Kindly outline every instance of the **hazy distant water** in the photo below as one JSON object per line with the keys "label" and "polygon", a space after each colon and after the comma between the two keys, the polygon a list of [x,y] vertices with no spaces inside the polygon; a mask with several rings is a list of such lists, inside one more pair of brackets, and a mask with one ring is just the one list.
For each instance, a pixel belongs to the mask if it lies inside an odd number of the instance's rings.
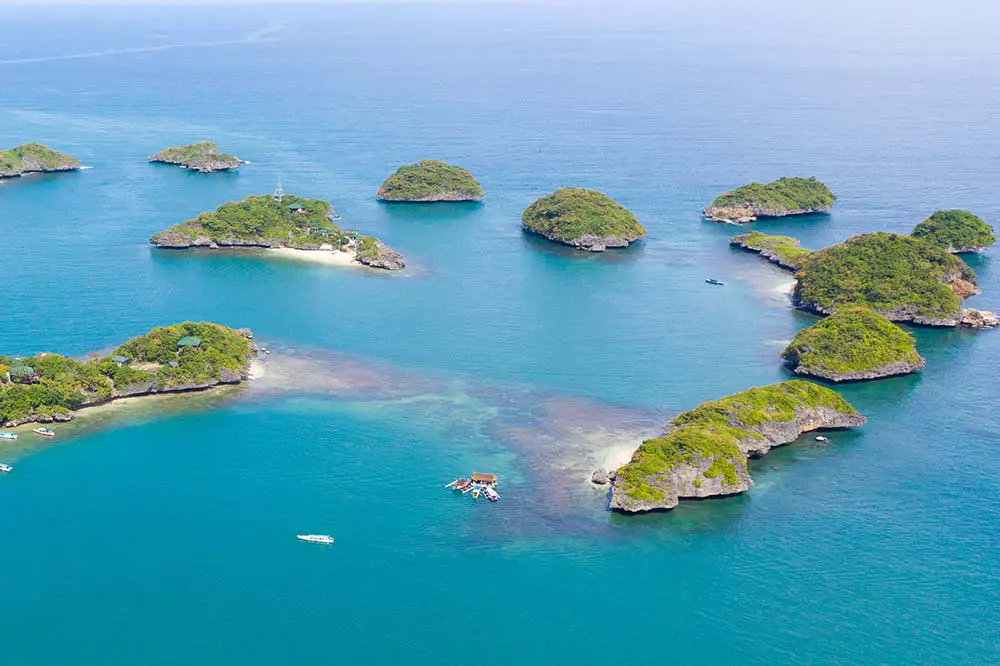
{"label": "hazy distant water", "polygon": [[[840,196],[833,214],[759,226],[819,247],[867,230],[907,231],[936,207],[968,207],[997,224],[998,58],[987,9],[972,3],[910,6],[905,14],[849,3],[815,12],[786,2],[771,13],[711,2],[680,11],[630,4],[579,9],[484,4],[212,9],[0,9],[0,147],[35,139],[76,155],[93,168],[76,174],[0,182],[0,239],[4,252],[0,347],[4,353],[91,352],[163,323],[196,318],[249,327],[282,352],[267,383],[220,399],[196,398],[157,419],[137,409],[114,427],[85,427],[71,444],[24,452],[15,474],[0,479],[3,664],[297,663],[322,658],[430,663],[487,650],[494,662],[527,663],[608,655],[634,663],[989,663],[997,661],[999,429],[993,417],[1000,334],[920,330],[916,336],[929,365],[923,375],[843,389],[871,422],[821,449],[803,441],[759,462],[751,494],[631,520],[605,513],[603,497],[582,482],[602,440],[654,432],[672,413],[726,393],[785,378],[777,357],[784,343],[813,319],[787,308],[784,273],[725,246],[734,229],[702,222],[698,211],[714,194],[752,179],[815,173]],[[232,256],[152,252],[145,241],[153,232],[225,201],[270,190],[280,172],[287,192],[330,199],[347,225],[378,236],[408,256],[412,270],[391,276]],[[595,186],[632,208],[649,229],[650,239],[627,252],[585,257],[521,235],[519,213],[534,198],[562,185]],[[425,157],[448,159],[470,167],[488,191],[483,206],[384,206],[373,193],[395,165]],[[201,177],[143,162],[161,147],[207,138],[253,163],[236,174]],[[475,467],[500,472],[505,500],[493,507],[453,497],[440,486]],[[989,254],[971,260],[985,293],[970,302],[997,310],[1000,279]],[[303,390],[273,387],[287,358],[319,363]],[[291,537],[302,531],[331,532],[339,539],[332,549],[309,548]],[[702,283],[708,275],[728,282],[722,290]]]}

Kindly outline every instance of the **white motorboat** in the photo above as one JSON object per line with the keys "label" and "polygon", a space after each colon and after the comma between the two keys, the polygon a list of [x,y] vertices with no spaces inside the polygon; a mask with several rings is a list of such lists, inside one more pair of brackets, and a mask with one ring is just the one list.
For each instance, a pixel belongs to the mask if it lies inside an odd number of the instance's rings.
{"label": "white motorboat", "polygon": [[328,535],[319,535],[306,534],[302,535],[297,535],[297,539],[308,542],[313,543],[330,544],[334,543],[334,538]]}
{"label": "white motorboat", "polygon": [[5,431],[0,433],[0,439],[9,440],[15,440],[19,437],[17,434],[12,432]]}
{"label": "white motorboat", "polygon": [[5,473],[7,473],[13,471],[13,466],[4,463],[0,463],[0,472]]}
{"label": "white motorboat", "polygon": [[829,441],[827,437],[823,436],[817,436],[815,437],[816,441],[825,442]]}

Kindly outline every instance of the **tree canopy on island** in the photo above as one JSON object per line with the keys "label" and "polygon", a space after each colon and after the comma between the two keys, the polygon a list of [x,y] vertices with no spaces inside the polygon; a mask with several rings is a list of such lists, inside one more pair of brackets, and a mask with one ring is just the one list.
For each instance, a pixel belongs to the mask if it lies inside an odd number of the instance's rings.
{"label": "tree canopy on island", "polygon": [[402,165],[385,180],[378,193],[378,198],[389,201],[399,201],[480,200],[484,194],[482,188],[476,179],[465,169],[439,160],[422,160],[416,164]]}
{"label": "tree canopy on island", "polygon": [[578,188],[562,188],[533,202],[521,215],[524,228],[554,240],[570,243],[588,235],[600,238],[610,237],[621,238],[629,242],[645,236],[646,230],[633,213],[604,194],[593,190]]}
{"label": "tree canopy on island", "polygon": [[784,177],[770,183],[764,184],[753,182],[718,196],[712,203],[710,207],[724,207],[735,206],[752,208],[776,213],[801,210],[825,210],[832,206],[836,198],[827,186],[813,177],[806,178],[796,177]]}
{"label": "tree canopy on island", "polygon": [[961,259],[926,241],[908,236],[881,232],[855,236],[840,244],[815,252],[804,260],[796,276],[795,299],[802,307],[825,313],[831,313],[844,306],[866,306],[894,320],[917,317],[944,318],[956,315],[961,309],[961,299],[949,285],[959,280],[975,285],[975,273]]}
{"label": "tree canopy on island", "polygon": [[56,151],[42,144],[36,143],[28,143],[6,150],[0,151],[0,176],[7,176],[36,171],[50,171],[76,169],[80,167],[79,160],[67,154]]}
{"label": "tree canopy on island", "polygon": [[994,229],[981,218],[966,210],[942,210],[934,213],[927,219],[917,224],[912,233],[914,237],[926,240],[950,252],[978,252],[994,244],[996,240]]}
{"label": "tree canopy on island", "polygon": [[[884,317],[865,307],[853,307],[841,309],[810,327],[799,332],[785,350],[782,355],[799,374],[807,374],[837,381],[842,379],[865,378],[858,375],[879,376],[909,371],[923,366],[923,360],[917,352],[913,337]],[[893,366],[905,367],[891,372],[885,370]]]}

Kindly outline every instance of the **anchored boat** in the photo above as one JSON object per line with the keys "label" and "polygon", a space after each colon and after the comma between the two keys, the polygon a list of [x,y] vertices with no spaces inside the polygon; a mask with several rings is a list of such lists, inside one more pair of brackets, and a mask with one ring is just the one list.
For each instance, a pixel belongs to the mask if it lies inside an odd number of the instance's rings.
{"label": "anchored boat", "polygon": [[0,439],[9,440],[15,440],[19,437],[16,433],[4,431],[5,432],[0,432]]}
{"label": "anchored boat", "polygon": [[5,473],[7,473],[13,471],[13,466],[4,463],[0,463],[0,472]]}
{"label": "anchored boat", "polygon": [[719,280],[712,278],[706,278],[705,281],[706,283],[714,285],[723,286],[725,285],[725,283]]}
{"label": "anchored boat", "polygon": [[38,435],[48,437],[53,437],[56,435],[52,429],[45,427],[38,427],[33,429],[33,432]]}
{"label": "anchored boat", "polygon": [[330,544],[334,544],[334,538],[328,535],[311,535],[308,534],[304,535],[297,535],[297,539],[307,542],[313,543]]}

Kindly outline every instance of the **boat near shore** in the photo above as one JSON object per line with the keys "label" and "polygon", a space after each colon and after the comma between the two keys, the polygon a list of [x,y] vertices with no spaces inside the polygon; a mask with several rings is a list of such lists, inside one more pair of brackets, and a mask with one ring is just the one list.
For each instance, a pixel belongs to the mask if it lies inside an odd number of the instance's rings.
{"label": "boat near shore", "polygon": [[13,471],[13,466],[4,463],[0,463],[0,473],[8,473]]}
{"label": "boat near shore", "polygon": [[51,429],[47,427],[36,427],[31,431],[37,435],[51,438],[55,436],[55,432]]}
{"label": "boat near shore", "polygon": [[5,431],[0,432],[0,439],[7,440],[15,440],[19,437],[16,433]]}
{"label": "boat near shore", "polygon": [[302,541],[313,543],[328,544],[334,544],[334,537],[327,535],[320,535],[304,534],[302,535],[297,535],[296,538]]}

